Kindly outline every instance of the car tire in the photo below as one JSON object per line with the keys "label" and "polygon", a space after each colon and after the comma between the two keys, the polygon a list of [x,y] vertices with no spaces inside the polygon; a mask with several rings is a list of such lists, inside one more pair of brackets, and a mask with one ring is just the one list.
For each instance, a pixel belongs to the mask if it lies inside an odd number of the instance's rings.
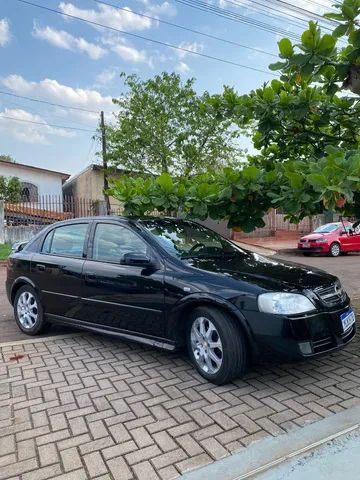
{"label": "car tire", "polygon": [[340,245],[338,242],[334,242],[330,245],[329,254],[332,257],[337,257],[341,255],[341,250]]}
{"label": "car tire", "polygon": [[221,310],[211,307],[196,307],[191,313],[187,327],[186,334],[186,341],[189,355],[193,364],[197,370],[204,378],[217,385],[223,385],[238,377],[242,376],[246,370],[248,360],[246,343],[240,327],[231,316]]}
{"label": "car tire", "polygon": [[29,285],[25,285],[17,291],[14,301],[14,314],[16,322],[21,331],[28,335],[34,336],[43,332],[49,325],[44,319],[44,315],[42,306],[39,297],[34,288]]}

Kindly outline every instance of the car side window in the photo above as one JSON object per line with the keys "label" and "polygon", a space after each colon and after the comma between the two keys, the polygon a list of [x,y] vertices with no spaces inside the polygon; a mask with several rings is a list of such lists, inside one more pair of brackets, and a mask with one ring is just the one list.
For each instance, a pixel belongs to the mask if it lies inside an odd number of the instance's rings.
{"label": "car side window", "polygon": [[46,254],[74,257],[82,257],[83,255],[88,224],[82,223],[84,224],[77,224],[67,225],[56,228],[49,233],[45,239],[42,249],[42,253],[48,253]]}
{"label": "car side window", "polygon": [[130,252],[147,254],[147,244],[131,230],[120,225],[110,224],[97,224],[94,237],[92,260],[102,261],[119,264],[124,255],[125,254]]}

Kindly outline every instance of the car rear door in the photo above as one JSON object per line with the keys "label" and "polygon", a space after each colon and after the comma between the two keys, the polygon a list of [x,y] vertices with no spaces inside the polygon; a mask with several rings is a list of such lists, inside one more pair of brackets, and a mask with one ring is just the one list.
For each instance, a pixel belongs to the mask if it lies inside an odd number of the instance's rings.
{"label": "car rear door", "polygon": [[116,222],[99,221],[94,223],[92,231],[89,253],[83,269],[83,292],[81,316],[84,321],[107,329],[118,330],[160,337],[164,337],[166,331],[164,315],[164,266],[160,260],[157,268],[149,268],[142,266],[125,265],[120,263],[123,255],[129,252],[154,255],[156,254],[143,238],[127,225]]}
{"label": "car rear door", "polygon": [[46,314],[71,318],[78,318],[80,307],[82,280],[81,276],[85,260],[89,230],[91,223],[90,221],[81,221],[72,223],[56,226],[47,233],[41,248],[40,252],[34,254],[31,263],[32,278],[40,293],[42,304]]}

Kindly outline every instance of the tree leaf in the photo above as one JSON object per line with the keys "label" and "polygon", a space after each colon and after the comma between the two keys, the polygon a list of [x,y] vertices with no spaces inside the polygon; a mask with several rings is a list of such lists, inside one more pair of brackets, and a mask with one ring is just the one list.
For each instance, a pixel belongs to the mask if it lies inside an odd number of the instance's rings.
{"label": "tree leaf", "polygon": [[339,38],[345,35],[348,29],[348,25],[344,24],[342,25],[340,25],[337,27],[335,29],[332,33],[332,36],[335,38]]}
{"label": "tree leaf", "polygon": [[282,38],[278,43],[280,53],[283,58],[289,58],[293,55],[294,51],[291,41],[287,38]]}
{"label": "tree leaf", "polygon": [[332,51],[335,46],[336,42],[336,40],[332,35],[326,34],[321,38],[319,45],[318,46],[318,50],[320,53],[324,53],[330,51]]}
{"label": "tree leaf", "polygon": [[274,63],[269,65],[268,68],[273,71],[279,70],[283,69],[286,65],[286,62],[279,62],[281,61]]}

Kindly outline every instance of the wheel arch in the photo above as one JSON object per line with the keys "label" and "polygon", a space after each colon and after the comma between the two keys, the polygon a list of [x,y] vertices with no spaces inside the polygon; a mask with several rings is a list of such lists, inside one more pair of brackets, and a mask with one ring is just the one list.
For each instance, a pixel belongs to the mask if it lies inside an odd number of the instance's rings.
{"label": "wheel arch", "polygon": [[26,277],[20,277],[16,279],[12,285],[10,293],[10,298],[12,306],[14,303],[15,297],[17,293],[20,288],[26,285],[29,285],[37,291],[36,287],[33,281]]}
{"label": "wheel arch", "polygon": [[251,357],[257,356],[258,352],[251,330],[243,314],[230,302],[220,297],[204,294],[187,297],[174,306],[169,315],[169,333],[175,332],[174,336],[175,344],[179,347],[183,347],[185,344],[185,337],[186,329],[189,319],[189,315],[192,310],[198,307],[211,307],[222,311],[230,315],[235,321],[241,331],[244,335],[249,351]]}

